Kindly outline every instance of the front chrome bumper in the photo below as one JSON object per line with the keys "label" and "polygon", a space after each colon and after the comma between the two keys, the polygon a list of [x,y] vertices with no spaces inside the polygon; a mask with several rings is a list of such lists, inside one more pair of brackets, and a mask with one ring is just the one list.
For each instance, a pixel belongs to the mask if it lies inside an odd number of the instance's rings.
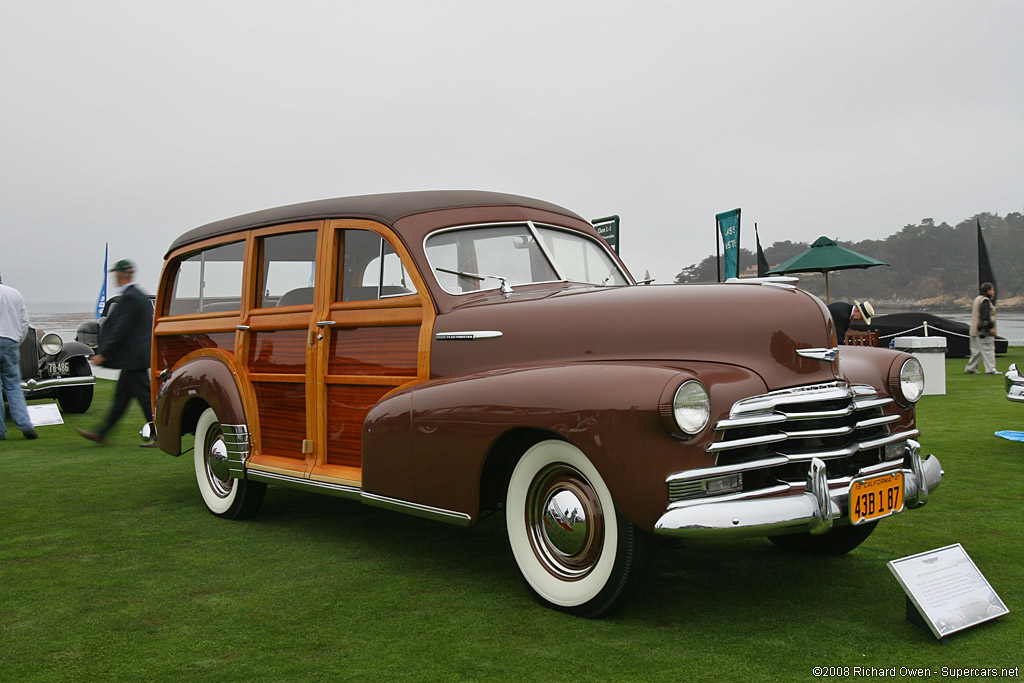
{"label": "front chrome bumper", "polygon": [[[655,525],[655,533],[679,537],[714,537],[769,536],[803,531],[813,534],[824,534],[831,530],[834,521],[848,516],[849,477],[829,482],[825,461],[816,458],[812,461],[808,480],[802,490],[797,486],[791,487],[792,493],[785,491],[771,497],[751,497],[750,492],[673,503]],[[902,468],[896,460],[893,467],[874,469],[871,474],[903,471],[905,507],[916,508],[926,504],[930,493],[940,485],[944,473],[937,458],[932,455],[920,457],[920,444],[908,439]]]}
{"label": "front chrome bumper", "polygon": [[89,375],[64,377],[40,380],[34,379],[30,379],[21,381],[21,387],[23,391],[37,391],[51,388],[93,385],[95,384],[95,376]]}

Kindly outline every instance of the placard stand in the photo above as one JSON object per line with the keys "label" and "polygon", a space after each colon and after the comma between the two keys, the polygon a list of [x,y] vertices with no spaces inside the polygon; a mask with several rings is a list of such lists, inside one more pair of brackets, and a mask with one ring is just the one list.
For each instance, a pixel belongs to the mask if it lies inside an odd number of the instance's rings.
{"label": "placard stand", "polygon": [[886,564],[906,592],[906,617],[912,623],[931,633],[943,644],[948,643],[947,636],[1009,613],[1009,611],[959,543],[892,561]]}

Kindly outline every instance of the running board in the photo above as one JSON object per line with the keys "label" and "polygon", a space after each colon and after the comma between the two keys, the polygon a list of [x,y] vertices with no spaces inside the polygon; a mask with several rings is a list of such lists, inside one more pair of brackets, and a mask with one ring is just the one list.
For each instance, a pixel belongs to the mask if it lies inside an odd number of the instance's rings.
{"label": "running board", "polygon": [[300,478],[261,470],[247,469],[246,476],[248,480],[280,485],[360,501],[365,504],[390,510],[460,526],[469,526],[472,522],[471,516],[467,513],[443,509],[408,501],[365,492],[360,487]]}

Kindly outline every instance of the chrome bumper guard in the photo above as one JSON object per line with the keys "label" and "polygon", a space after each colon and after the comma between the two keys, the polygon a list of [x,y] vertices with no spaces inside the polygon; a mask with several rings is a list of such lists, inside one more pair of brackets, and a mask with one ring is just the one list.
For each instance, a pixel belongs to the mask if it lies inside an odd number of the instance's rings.
{"label": "chrome bumper guard", "polygon": [[234,478],[245,478],[245,464],[250,454],[250,437],[246,424],[227,424],[221,423],[221,430],[226,452],[226,460],[228,471]]}
{"label": "chrome bumper guard", "polygon": [[[837,482],[835,489],[829,486],[825,461],[814,457],[804,490],[794,495],[778,495],[763,498],[765,492],[741,493],[674,503],[655,524],[655,533],[679,537],[720,537],[767,536],[804,531],[815,535],[828,533],[836,519],[848,516],[849,476]],[[917,509],[927,503],[929,494],[941,484],[944,473],[938,460],[933,454],[921,458],[919,443],[908,439],[902,468],[896,466],[871,472],[879,474],[902,471],[904,475],[904,506]],[[751,495],[763,496],[754,499]]]}
{"label": "chrome bumper guard", "polygon": [[91,375],[87,376],[76,376],[48,379],[43,380],[31,379],[21,381],[21,387],[23,391],[34,391],[57,387],[63,387],[95,385],[95,377]]}

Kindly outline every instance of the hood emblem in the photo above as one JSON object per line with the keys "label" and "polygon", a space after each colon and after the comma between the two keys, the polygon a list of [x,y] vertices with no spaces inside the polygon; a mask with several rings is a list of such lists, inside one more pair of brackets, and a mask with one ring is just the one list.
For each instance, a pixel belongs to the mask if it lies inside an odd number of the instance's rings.
{"label": "hood emblem", "polygon": [[833,347],[831,348],[816,348],[798,349],[797,352],[800,356],[820,360],[826,362],[833,362],[839,357],[839,347]]}

